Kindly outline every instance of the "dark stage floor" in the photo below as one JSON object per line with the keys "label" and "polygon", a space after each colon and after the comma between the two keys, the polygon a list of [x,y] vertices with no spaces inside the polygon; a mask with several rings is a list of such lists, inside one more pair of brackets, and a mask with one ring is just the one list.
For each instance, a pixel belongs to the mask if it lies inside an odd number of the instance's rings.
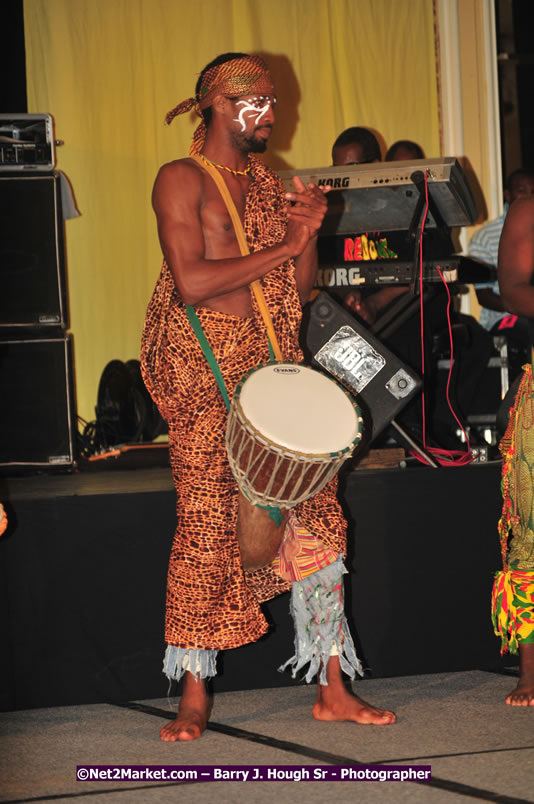
{"label": "dark stage floor", "polygon": [[[223,693],[215,697],[211,726],[199,742],[174,744],[159,742],[159,731],[177,705],[175,699],[162,698],[119,704],[109,703],[11,712],[0,716],[4,733],[0,764],[2,782],[0,801],[17,803],[79,798],[85,802],[213,802],[332,802],[451,804],[463,802],[490,801],[499,804],[523,804],[534,801],[534,707],[520,708],[505,706],[504,697],[516,683],[513,677],[475,671],[356,681],[355,692],[379,706],[395,710],[399,719],[395,725],[380,727],[314,721],[310,714],[315,695],[314,686],[298,685],[282,689],[247,690]],[[167,781],[119,781],[115,778],[98,781],[76,781],[76,767],[91,765],[150,767],[170,764],[178,770],[195,769],[200,776],[175,783]],[[430,781],[312,781],[316,770],[341,774],[340,767],[355,774],[363,765],[431,767]],[[237,764],[267,776],[268,772],[308,771],[312,780],[252,781],[204,781],[200,772],[217,768],[224,772]]]}

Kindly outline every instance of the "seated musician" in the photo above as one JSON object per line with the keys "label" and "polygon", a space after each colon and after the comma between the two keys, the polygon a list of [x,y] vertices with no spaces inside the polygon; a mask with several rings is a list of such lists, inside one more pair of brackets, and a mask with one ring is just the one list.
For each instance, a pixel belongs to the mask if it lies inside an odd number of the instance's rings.
{"label": "seated musician", "polygon": [[[447,330],[447,293],[441,283],[435,283],[431,288],[427,286],[424,301],[425,396],[427,429],[439,445],[446,448],[455,448],[459,446],[456,434],[456,424],[445,401],[437,391],[437,359],[431,359],[436,343]],[[492,348],[491,340],[472,316],[468,316],[452,311],[452,320],[464,331],[464,342],[455,362],[455,377],[452,397],[455,411],[464,421],[469,413],[475,399],[481,376],[487,364]],[[409,293],[409,285],[396,284],[367,290],[351,289],[345,297],[344,305],[370,327],[395,304],[399,298]],[[382,339],[385,345],[402,360],[416,371],[422,373],[421,340],[419,306],[398,326],[390,336]],[[422,424],[421,400],[417,398],[406,406],[398,418],[401,425],[415,437],[420,437]],[[368,131],[354,128],[346,130],[334,143],[332,154],[334,165],[350,164],[349,156],[352,150],[360,146],[358,138],[351,142],[349,132]],[[389,149],[386,158],[388,162],[424,158],[424,152],[417,144],[407,140],[400,140]]]}
{"label": "seated musician", "polygon": [[[345,298],[345,306],[358,314],[367,324],[372,325],[380,313],[384,312],[391,302],[408,291],[408,285],[396,285],[380,288],[369,294],[363,294],[358,290],[353,290]],[[350,128],[340,135],[333,146],[332,155],[334,165],[355,164],[347,159],[357,148],[361,148],[359,132],[365,132],[372,137],[376,144],[376,149],[380,152],[377,139],[365,128]],[[424,153],[420,146],[409,140],[399,140],[391,146],[386,155],[385,161],[397,161],[424,158]],[[366,161],[380,161],[378,158]],[[367,160],[355,160],[359,163]],[[337,144],[342,140],[342,145]]]}
{"label": "seated musician", "polygon": [[350,127],[342,132],[335,141],[332,150],[332,155],[333,165],[346,165],[363,164],[382,161],[380,146],[376,137],[370,130],[362,127]]}
{"label": "seated musician", "polygon": [[411,161],[419,159],[424,159],[425,155],[422,148],[415,142],[408,140],[398,140],[390,146],[386,154],[385,161]]}
{"label": "seated musician", "polygon": [[[504,198],[505,202],[503,213],[498,217],[488,222],[477,230],[470,241],[468,254],[496,268],[500,239],[506,217],[511,204],[521,198],[534,196],[534,171],[520,168],[509,175],[505,183]],[[519,346],[524,352],[523,344],[527,342],[527,328],[526,319],[512,315],[506,310],[500,295],[497,279],[492,282],[480,282],[475,285],[476,295],[481,308],[479,321],[484,328],[496,335],[504,335]],[[523,362],[524,357],[520,357],[519,364]]]}

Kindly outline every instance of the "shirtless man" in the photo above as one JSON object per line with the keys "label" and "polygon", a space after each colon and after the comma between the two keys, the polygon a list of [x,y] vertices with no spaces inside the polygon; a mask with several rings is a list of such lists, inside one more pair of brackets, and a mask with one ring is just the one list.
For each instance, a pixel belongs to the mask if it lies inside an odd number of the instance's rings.
{"label": "shirtless man", "polygon": [[[534,171],[527,168],[519,168],[511,173],[505,180],[504,199],[504,210],[500,216],[487,222],[475,232],[469,244],[468,255],[492,266],[497,267],[500,238],[509,209],[520,199],[534,196]],[[524,342],[526,335],[524,321],[517,321],[514,325],[510,320],[510,311],[506,307],[499,292],[498,282],[495,280],[491,282],[478,283],[474,285],[478,301],[481,307],[479,320],[484,328],[498,335],[504,335],[516,341]],[[499,324],[503,325],[503,319],[507,319],[505,328],[499,329]]]}
{"label": "shirtless man", "polygon": [[[494,586],[492,611],[495,630],[502,640],[502,651],[520,652],[520,674],[517,686],[506,698],[506,703],[515,706],[534,706],[534,516],[532,502],[534,487],[534,450],[532,436],[532,407],[534,396],[532,362],[526,366],[510,415],[509,424],[500,446],[503,457],[503,512],[499,527],[503,557],[504,570],[497,574]],[[527,319],[531,350],[534,343],[534,197],[515,200],[507,215],[500,240],[498,259],[498,278],[501,297],[506,309]],[[508,545],[508,536],[511,530],[512,537]]]}
{"label": "shirtless man", "polygon": [[[294,673],[310,663],[306,680],[319,673],[318,695],[312,713],[316,719],[385,725],[395,721],[395,714],[368,705],[345,688],[342,670],[352,677],[361,670],[344,615],[342,585],[345,525],[336,497],[335,482],[295,509],[298,523],[313,541],[316,570],[307,576],[298,567],[299,551],[291,574],[279,575],[271,564],[255,572],[243,572],[236,535],[237,486],[230,472],[223,438],[227,414],[219,389],[189,323],[193,308],[213,352],[229,396],[245,372],[270,358],[266,329],[248,285],[254,280],[263,280],[261,284],[284,359],[299,362],[298,332],[302,303],[308,299],[317,268],[316,237],[326,210],[325,190],[295,178],[296,192],[284,194],[280,180],[252,153],[264,152],[274,122],[276,95],[267,69],[259,57],[224,53],[201,72],[194,97],[176,106],[166,121],[194,107],[203,120],[194,136],[190,158],[177,160],[160,168],[152,196],[165,263],[147,312],[142,345],[142,368],[145,382],[169,425],[170,454],[178,501],[178,523],[170,559],[167,590],[165,675],[184,682],[177,717],[161,730],[162,741],[191,740],[199,738],[207,726],[211,705],[205,679],[214,675],[217,650],[230,649],[258,639],[268,628],[259,603],[291,587],[296,633],[296,655],[288,662]],[[209,171],[214,168],[222,176],[243,222],[250,254],[242,257],[228,210]],[[312,589],[325,599],[323,620],[309,608]]]}

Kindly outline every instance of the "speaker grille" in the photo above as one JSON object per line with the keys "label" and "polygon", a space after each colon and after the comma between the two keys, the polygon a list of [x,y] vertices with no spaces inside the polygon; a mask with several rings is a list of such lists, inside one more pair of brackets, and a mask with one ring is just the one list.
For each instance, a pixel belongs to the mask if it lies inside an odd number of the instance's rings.
{"label": "speaker grille", "polygon": [[0,176],[0,277],[2,288],[0,296],[0,328],[67,328],[63,230],[59,180],[57,174],[43,176]]}
{"label": "speaker grille", "polygon": [[74,415],[71,356],[72,348],[70,335],[62,338],[25,340],[0,340],[0,373],[2,388],[0,396],[0,465],[68,465],[74,462],[74,448],[73,437]]}

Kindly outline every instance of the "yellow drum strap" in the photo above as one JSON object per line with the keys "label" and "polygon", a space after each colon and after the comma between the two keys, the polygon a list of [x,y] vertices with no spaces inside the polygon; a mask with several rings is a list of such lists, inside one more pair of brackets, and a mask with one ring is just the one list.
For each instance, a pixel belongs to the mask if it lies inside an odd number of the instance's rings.
{"label": "yellow drum strap", "polygon": [[[216,168],[200,159],[197,155],[190,157],[196,161],[210,174],[217,186],[226,205],[231,218],[242,255],[244,256],[250,253],[241,221],[234,203],[226,184]],[[251,289],[254,293],[267,330],[268,336],[271,343],[275,358],[281,361],[283,359],[272,321],[263,292],[261,284],[258,279],[249,284]]]}

